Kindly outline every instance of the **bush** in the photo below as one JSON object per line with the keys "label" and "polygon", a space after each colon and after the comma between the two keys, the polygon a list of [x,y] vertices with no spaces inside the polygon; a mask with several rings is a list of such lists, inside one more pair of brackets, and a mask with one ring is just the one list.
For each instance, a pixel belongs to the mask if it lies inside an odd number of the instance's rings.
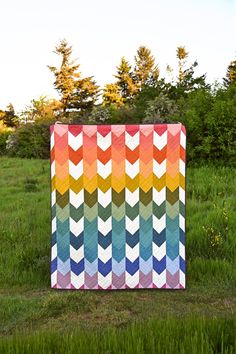
{"label": "bush", "polygon": [[187,134],[187,151],[189,159],[197,161],[202,160],[210,160],[214,161],[219,160],[226,162],[231,163],[235,160],[236,146],[236,86],[231,85],[227,90],[219,88],[216,93],[214,93],[207,89],[201,89],[194,92],[190,93],[188,97],[182,102],[181,113],[177,115],[176,119],[180,121],[186,126]]}
{"label": "bush", "polygon": [[49,158],[50,152],[50,126],[53,122],[48,121],[46,122],[28,123],[21,126],[8,138],[7,143],[7,151],[10,156],[15,156],[23,158],[35,158],[44,159]]}
{"label": "bush", "polygon": [[8,130],[3,130],[5,131],[0,131],[0,155],[5,155],[6,153],[6,144],[9,137],[12,133],[12,131]]}

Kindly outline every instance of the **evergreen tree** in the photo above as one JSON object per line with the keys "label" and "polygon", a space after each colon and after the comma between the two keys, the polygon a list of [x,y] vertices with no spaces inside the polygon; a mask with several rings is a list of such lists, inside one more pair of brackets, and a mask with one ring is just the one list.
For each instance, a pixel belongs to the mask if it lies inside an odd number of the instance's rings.
{"label": "evergreen tree", "polygon": [[111,83],[113,84],[109,84],[105,85],[103,92],[103,104],[104,106],[108,105],[113,104],[119,107],[120,105],[121,107],[124,103],[124,99],[121,97],[118,85],[115,83]]}
{"label": "evergreen tree", "polygon": [[236,84],[236,60],[233,61],[232,60],[227,69],[226,78],[223,79],[225,86],[229,86],[231,84]]}
{"label": "evergreen tree", "polygon": [[178,98],[182,96],[185,96],[190,92],[200,88],[208,88],[208,85],[206,83],[206,74],[205,74],[195,77],[195,69],[198,65],[198,62],[196,61],[188,67],[186,69],[186,60],[189,54],[186,50],[184,46],[179,46],[176,50],[179,67],[179,72],[177,84],[176,86],[170,85],[169,89],[170,97],[171,98]]}
{"label": "evergreen tree", "polygon": [[182,82],[184,78],[184,68],[183,70],[185,63],[187,56],[188,58],[188,53],[185,48],[184,46],[179,46],[181,47],[177,47],[176,53],[177,51],[177,57],[179,61],[179,76],[178,78],[179,82]]}
{"label": "evergreen tree", "polygon": [[137,87],[135,84],[133,74],[131,70],[131,66],[128,62],[123,56],[121,59],[120,65],[117,68],[117,73],[118,74],[114,75],[117,80],[117,82],[116,83],[120,91],[121,96],[124,100],[124,102],[131,99],[137,91]]}
{"label": "evergreen tree", "polygon": [[135,57],[135,70],[134,68],[135,81],[138,88],[140,90],[142,89],[144,85],[147,85],[154,86],[156,81],[158,80],[159,74],[159,70],[157,65],[155,65],[155,60],[153,56],[152,55],[150,50],[144,46],[140,46]]}
{"label": "evergreen tree", "polygon": [[6,127],[8,127],[13,128],[18,126],[19,124],[19,117],[16,115],[15,110],[12,104],[13,103],[9,103],[6,110],[5,111],[1,110],[0,111],[0,119]]}
{"label": "evergreen tree", "polygon": [[81,111],[89,108],[90,110],[97,98],[99,89],[92,77],[81,78],[81,74],[78,70],[80,65],[71,60],[72,48],[67,42],[66,40],[62,40],[56,48],[55,53],[61,57],[61,64],[60,69],[52,66],[48,66],[55,76],[54,86],[57,90],[61,96],[62,109],[64,113],[70,111],[70,109]]}
{"label": "evergreen tree", "polygon": [[81,75],[78,71],[79,65],[72,61],[71,60],[72,48],[64,38],[56,47],[54,52],[62,58],[60,69],[52,66],[48,66],[51,72],[55,75],[55,79],[54,86],[61,96],[61,101],[64,113],[68,109],[70,101],[71,101],[71,97],[76,87],[76,82]]}
{"label": "evergreen tree", "polygon": [[78,111],[82,112],[87,110],[90,111],[93,107],[98,97],[100,91],[99,87],[96,83],[92,76],[90,77],[82,78],[77,81],[76,85],[75,90],[71,97],[71,101],[69,104],[69,108],[78,110]]}

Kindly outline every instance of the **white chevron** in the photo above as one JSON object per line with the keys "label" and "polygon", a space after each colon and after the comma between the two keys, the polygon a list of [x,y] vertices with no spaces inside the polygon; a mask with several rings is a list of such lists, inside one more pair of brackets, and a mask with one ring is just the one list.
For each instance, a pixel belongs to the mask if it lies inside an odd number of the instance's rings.
{"label": "white chevron", "polygon": [[154,131],[153,138],[153,144],[159,149],[157,150],[162,150],[165,146],[167,143],[167,131],[165,131],[160,137],[157,132]]}
{"label": "white chevron", "polygon": [[185,245],[183,245],[180,241],[179,244],[179,255],[181,258],[185,260]]}
{"label": "white chevron", "polygon": [[104,138],[98,131],[97,134],[97,145],[104,151],[108,149],[111,145],[111,132],[109,132]]}
{"label": "white chevron", "polygon": [[127,132],[125,132],[125,143],[128,148],[133,151],[139,144],[140,142],[140,135],[138,131],[134,136],[132,136]]}
{"label": "white chevron", "polygon": [[166,226],[166,214],[164,214],[159,220],[154,214],[153,217],[153,227],[159,234]]}
{"label": "white chevron", "polygon": [[70,245],[70,258],[74,260],[77,263],[83,259],[84,257],[84,248],[83,244],[77,251],[73,246]]}
{"label": "white chevron", "polygon": [[72,133],[68,132],[68,143],[73,150],[75,151],[77,150],[82,146],[83,142],[83,132],[80,133],[76,136],[75,137]]}
{"label": "white chevron", "polygon": [[98,246],[98,259],[99,259],[104,263],[105,263],[110,259],[112,258],[112,245],[109,245],[106,249],[102,248],[99,244]]}
{"label": "white chevron", "polygon": [[51,177],[52,179],[55,175],[55,160],[54,160],[51,165]]}
{"label": "white chevron", "polygon": [[153,255],[159,262],[166,254],[166,242],[164,242],[159,248],[153,241],[152,243]]}
{"label": "white chevron", "polygon": [[186,285],[186,277],[185,273],[183,273],[180,269],[179,274],[179,282],[185,289]]}
{"label": "white chevron", "polygon": [[125,171],[128,176],[133,179],[139,172],[139,167],[140,169],[139,162],[140,162],[138,158],[134,164],[132,164],[127,160],[125,160]]}
{"label": "white chevron", "polygon": [[185,150],[186,148],[186,136],[181,130],[180,135],[180,144]]}
{"label": "white chevron", "polygon": [[153,201],[159,206],[165,201],[166,197],[166,187],[164,187],[159,193],[154,187],[153,190]]}
{"label": "white chevron", "polygon": [[180,187],[179,188],[179,198],[182,203],[185,204],[185,190]]}
{"label": "white chevron", "polygon": [[112,283],[112,272],[110,272],[104,277],[99,271],[98,274],[98,285],[103,289],[107,289]]}
{"label": "white chevron", "polygon": [[53,192],[52,190],[51,197],[51,206],[53,206],[56,202],[56,190],[54,190]]}
{"label": "white chevron", "polygon": [[185,219],[180,213],[179,216],[179,226],[185,233]]}
{"label": "white chevron", "polygon": [[131,275],[126,271],[125,277],[125,281],[126,285],[130,288],[135,288],[139,283],[139,270],[137,270],[137,271],[133,276]]}
{"label": "white chevron", "polygon": [[77,208],[82,204],[84,203],[84,190],[79,191],[79,193],[75,193],[71,188],[69,191],[69,196],[70,204],[71,204],[76,208]]}
{"label": "white chevron", "polygon": [[133,192],[129,191],[129,189],[127,188],[125,188],[125,200],[132,208],[139,200],[139,188],[138,188]]}
{"label": "white chevron", "polygon": [[97,173],[104,179],[106,178],[111,174],[112,170],[112,161],[110,160],[105,164],[104,165],[101,161],[97,160]]}
{"label": "white chevron", "polygon": [[186,162],[182,161],[182,159],[179,159],[179,170],[182,175],[185,176],[185,163]]}
{"label": "white chevron", "polygon": [[153,163],[153,171],[155,175],[159,178],[161,178],[166,172],[166,159],[159,164],[154,158]]}
{"label": "white chevron", "polygon": [[102,208],[106,208],[111,202],[112,200],[112,196],[111,189],[110,187],[106,192],[102,193],[104,192],[98,188],[98,203],[104,207]]}
{"label": "white chevron", "polygon": [[52,150],[55,144],[54,134],[54,130],[51,135],[50,144],[50,146],[51,150]]}
{"label": "white chevron", "polygon": [[156,272],[155,271],[154,269],[153,272],[153,285],[154,283],[157,287],[158,288],[162,288],[166,283],[166,270],[163,271],[160,275]]}
{"label": "white chevron", "polygon": [[131,248],[127,243],[126,245],[125,251],[126,253],[126,258],[130,260],[132,262],[134,262],[139,256],[139,249],[140,245],[138,244],[133,248]]}
{"label": "white chevron", "polygon": [[98,220],[98,231],[99,231],[105,236],[111,231],[112,227],[112,218],[111,216],[105,221],[103,221],[99,216],[97,220]]}
{"label": "white chevron", "polygon": [[126,230],[131,234],[133,235],[139,228],[139,216],[138,216],[133,220],[129,219],[128,215],[127,217],[126,215],[125,220]]}
{"label": "white chevron", "polygon": [[76,289],[80,289],[84,284],[85,280],[85,276],[84,271],[82,272],[78,275],[77,275],[71,271],[70,275],[71,277],[71,283],[75,288]]}
{"label": "white chevron", "polygon": [[51,248],[51,260],[54,260],[57,256],[57,244],[54,244]]}
{"label": "white chevron", "polygon": [[56,230],[56,218],[55,216],[52,220],[52,232],[53,234]]}
{"label": "white chevron", "polygon": [[69,162],[69,174],[76,180],[82,176],[83,172],[83,160],[81,160],[76,166],[70,159]]}
{"label": "white chevron", "polygon": [[52,273],[51,274],[51,287],[54,287],[57,283],[57,270],[56,270]]}
{"label": "white chevron", "polygon": [[84,227],[84,217],[82,217],[78,222],[74,221],[70,216],[69,223],[70,227],[70,231],[76,236],[78,236],[82,231],[83,233]]}

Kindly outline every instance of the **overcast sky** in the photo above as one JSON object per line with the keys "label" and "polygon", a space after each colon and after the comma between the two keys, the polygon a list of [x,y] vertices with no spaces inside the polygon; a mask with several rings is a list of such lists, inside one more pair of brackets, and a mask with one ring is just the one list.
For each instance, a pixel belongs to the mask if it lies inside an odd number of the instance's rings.
{"label": "overcast sky", "polygon": [[166,76],[165,69],[168,63],[174,68],[176,64],[176,46],[185,45],[189,53],[189,63],[197,59],[199,63],[198,72],[203,73],[207,72],[208,81],[222,78],[230,61],[236,57],[236,5],[234,0],[80,0],[2,0],[0,7],[1,18],[0,23],[1,52],[0,61],[0,108],[3,109],[11,101],[18,112],[30,103],[31,99],[44,95],[51,97],[57,97],[57,93],[53,88],[53,77],[46,65],[58,65],[57,56],[52,51],[61,38],[66,38],[73,47],[73,58],[78,58],[83,76],[93,75],[99,85],[114,81],[113,75],[122,55],[132,63],[136,50],[141,44],[150,48],[161,70],[161,76]]}

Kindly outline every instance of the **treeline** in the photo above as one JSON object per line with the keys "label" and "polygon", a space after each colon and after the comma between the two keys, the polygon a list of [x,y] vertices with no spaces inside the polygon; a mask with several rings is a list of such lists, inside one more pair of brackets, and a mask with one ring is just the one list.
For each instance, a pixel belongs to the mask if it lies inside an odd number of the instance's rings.
{"label": "treeline", "polygon": [[174,73],[172,68],[168,65],[166,69],[166,78],[161,77],[158,65],[150,50],[143,46],[139,47],[135,55],[133,64],[129,63],[123,56],[114,73],[114,83],[108,83],[103,89],[98,86],[93,76],[83,77],[79,69],[80,65],[72,60],[72,47],[63,39],[55,48],[55,54],[60,57],[61,63],[60,67],[47,66],[54,76],[54,86],[59,94],[59,100],[42,97],[31,102],[20,115],[16,115],[13,105],[9,104],[6,110],[0,110],[0,148],[1,154],[31,158],[49,158],[49,125],[56,121],[78,124],[112,124],[182,122],[186,126],[188,139],[188,155],[189,161],[209,160],[219,160],[229,163],[235,162],[236,140],[236,60],[232,61],[228,66],[225,78],[221,84],[210,85],[206,83],[206,74],[196,76],[197,61],[188,64],[188,53],[184,47],[178,47],[176,51],[176,59],[178,63],[178,73]]}

